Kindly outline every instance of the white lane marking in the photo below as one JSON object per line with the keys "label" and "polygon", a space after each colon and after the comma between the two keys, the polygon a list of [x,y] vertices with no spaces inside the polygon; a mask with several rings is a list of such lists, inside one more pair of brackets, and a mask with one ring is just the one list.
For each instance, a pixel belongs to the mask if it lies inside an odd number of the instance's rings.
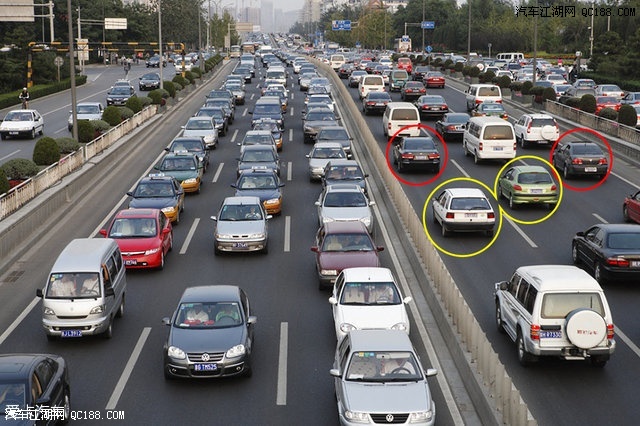
{"label": "white lane marking", "polygon": [[127,382],[140,355],[144,345],[151,331],[151,327],[145,327],[142,332],[120,377],[108,402],[104,410],[110,410],[115,409],[125,387]]}
{"label": "white lane marking", "polygon": [[286,405],[287,389],[287,364],[288,342],[288,323],[283,321],[280,325],[280,334],[279,353],[278,366],[277,389],[276,405]]}
{"label": "white lane marking", "polygon": [[293,100],[295,99],[295,93],[293,92],[291,92],[291,97],[290,95],[292,101]]}
{"label": "white lane marking", "polygon": [[66,126],[58,130],[54,131],[54,134],[58,134],[64,131],[64,130],[68,130],[68,127]]}
{"label": "white lane marking", "polygon": [[615,330],[615,335],[621,336],[620,337],[639,358],[640,356],[640,348],[638,348],[637,344],[636,346],[630,338],[623,333],[621,329],[617,328]]}
{"label": "white lane marking", "polygon": [[288,167],[287,174],[287,181],[291,181],[292,179],[292,163],[291,161],[287,163]]}
{"label": "white lane marking", "polygon": [[40,297],[35,297],[23,311],[19,315],[9,327],[0,336],[0,346],[26,317],[33,309],[37,305],[40,300]]}
{"label": "white lane marking", "polygon": [[232,144],[233,143],[235,143],[238,133],[239,132],[238,129],[235,129],[231,139]]}
{"label": "white lane marking", "polygon": [[593,216],[597,219],[602,223],[607,223],[609,222],[597,214],[595,213],[593,213]]}
{"label": "white lane marking", "polygon": [[611,175],[615,176],[624,182],[637,189],[640,189],[640,185],[637,184],[632,182],[625,178],[613,172],[612,171]]}
{"label": "white lane marking", "polygon": [[195,218],[192,225],[180,250],[179,254],[185,254],[196,230],[200,220],[200,218]]}
{"label": "white lane marking", "polygon": [[292,142],[293,140],[293,129],[289,129],[289,142]]}
{"label": "white lane marking", "polygon": [[291,217],[286,215],[285,219],[284,242],[284,252],[290,252],[290,241],[291,221]]}
{"label": "white lane marking", "polygon": [[290,111],[290,116],[293,117],[294,115],[294,108],[295,107],[291,106]]}
{"label": "white lane marking", "polygon": [[12,152],[5,156],[0,158],[0,160],[4,160],[10,157],[15,155],[21,151],[22,150],[16,150]]}
{"label": "white lane marking", "polygon": [[246,108],[243,110],[242,117],[245,117],[247,115],[248,111],[248,109]]}
{"label": "white lane marking", "polygon": [[219,163],[218,167],[212,181],[212,183],[216,183],[218,180],[223,168],[224,164],[222,161],[221,163]]}

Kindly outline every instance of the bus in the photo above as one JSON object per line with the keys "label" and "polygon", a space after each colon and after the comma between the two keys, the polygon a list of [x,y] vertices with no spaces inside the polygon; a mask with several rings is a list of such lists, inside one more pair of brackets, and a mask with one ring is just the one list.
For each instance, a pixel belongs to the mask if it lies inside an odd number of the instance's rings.
{"label": "bus", "polygon": [[242,53],[247,53],[254,54],[255,50],[255,46],[253,42],[244,42],[241,47],[242,47]]}
{"label": "bus", "polygon": [[241,46],[239,45],[232,45],[230,48],[230,57],[233,58],[239,58],[241,55]]}

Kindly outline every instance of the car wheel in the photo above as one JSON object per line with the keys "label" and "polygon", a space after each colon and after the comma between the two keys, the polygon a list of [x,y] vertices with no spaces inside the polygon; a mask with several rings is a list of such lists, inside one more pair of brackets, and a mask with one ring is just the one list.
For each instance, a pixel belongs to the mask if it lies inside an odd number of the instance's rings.
{"label": "car wheel", "polygon": [[201,185],[202,187],[201,183],[199,186],[198,184],[198,187],[196,191],[197,194],[200,194],[201,192]]}
{"label": "car wheel", "polygon": [[125,295],[123,294],[121,302],[119,307],[116,313],[116,317],[120,318],[123,317],[125,310]]}
{"label": "car wheel", "polygon": [[516,208],[516,204],[515,204],[513,199],[513,195],[512,192],[509,196],[508,201],[509,199],[509,207],[510,209],[514,209]]}
{"label": "car wheel", "polygon": [[449,232],[446,228],[444,224],[445,223],[441,223],[441,233],[443,237],[447,237],[449,236]]}
{"label": "car wheel", "polygon": [[470,155],[469,154],[469,153],[466,142],[464,140],[463,142],[463,152],[465,157]]}
{"label": "car wheel", "polygon": [[5,140],[7,137],[5,133],[0,133],[0,138],[1,140]]}
{"label": "car wheel", "polygon": [[61,424],[65,424],[69,423],[70,417],[70,390],[67,388],[64,389],[63,399],[62,414],[62,418],[60,421]]}
{"label": "car wheel", "polygon": [[569,168],[567,164],[565,162],[563,169],[563,176],[565,179],[569,179],[571,177],[571,173],[569,172]]}
{"label": "car wheel", "polygon": [[578,248],[576,243],[575,243],[573,244],[572,245],[572,262],[576,265],[578,265],[580,262],[578,251]]}
{"label": "car wheel", "polygon": [[631,221],[628,213],[628,209],[626,205],[624,206],[623,207],[623,217],[625,222],[629,222]]}
{"label": "car wheel", "polygon": [[492,229],[485,231],[485,235],[488,237],[493,237],[494,233],[494,230]]}
{"label": "car wheel", "polygon": [[434,224],[438,224],[439,223],[437,219],[435,210],[436,209],[432,208],[432,220]]}
{"label": "car wheel", "polygon": [[604,284],[604,278],[602,274],[602,267],[600,263],[596,263],[595,267],[594,268],[594,277],[597,282],[602,285]]}
{"label": "car wheel", "polygon": [[475,150],[473,154],[474,156],[474,164],[479,164],[480,160],[478,156],[477,150],[476,152]]}
{"label": "car wheel", "polygon": [[535,356],[527,352],[525,347],[524,342],[521,331],[519,329],[516,342],[518,360],[521,365],[525,367],[529,366],[533,362],[535,361]]}
{"label": "car wheel", "polygon": [[42,136],[44,132],[44,125],[43,125],[38,133]]}
{"label": "car wheel", "polygon": [[528,143],[526,141],[523,134],[522,136],[521,134],[520,139],[520,145],[522,149],[526,149],[528,147]]}
{"label": "car wheel", "polygon": [[107,328],[102,334],[103,338],[107,339],[111,339],[113,335],[113,321],[114,320],[110,319],[109,324]]}
{"label": "car wheel", "polygon": [[496,323],[497,329],[501,334],[505,334],[505,331],[503,322],[502,318],[501,307],[499,301],[496,301],[495,306]]}
{"label": "car wheel", "polygon": [[172,251],[173,249],[173,231],[171,231],[169,241],[169,246],[167,251]]}
{"label": "car wheel", "polygon": [[163,250],[161,250],[161,255],[160,264],[158,266],[158,270],[162,270],[164,269],[165,261],[165,255]]}
{"label": "car wheel", "polygon": [[31,140],[32,139],[35,139],[36,135],[36,132],[35,128],[32,128],[30,135]]}
{"label": "car wheel", "polygon": [[175,224],[178,225],[180,221],[180,214],[182,209],[179,208],[177,212],[176,213],[176,217]]}
{"label": "car wheel", "polygon": [[437,166],[434,166],[432,170],[434,172],[432,173],[438,174],[440,171],[440,165],[435,165]]}

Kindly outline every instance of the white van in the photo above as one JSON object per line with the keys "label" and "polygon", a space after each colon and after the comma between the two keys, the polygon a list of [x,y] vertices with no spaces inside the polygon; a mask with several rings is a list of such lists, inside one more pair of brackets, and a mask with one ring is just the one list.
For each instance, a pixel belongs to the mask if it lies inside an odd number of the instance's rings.
{"label": "white van", "polygon": [[525,59],[523,53],[519,52],[508,52],[506,53],[500,53],[496,55],[496,59],[498,60],[505,61],[508,63],[513,63],[511,62],[519,63]]}
{"label": "white van", "polygon": [[503,99],[502,98],[501,88],[499,86],[491,84],[471,84],[465,93],[466,93],[466,103],[467,111],[471,111],[479,104],[485,102],[493,102],[502,103]]}
{"label": "white van", "polygon": [[361,100],[371,91],[376,91],[385,92],[385,85],[383,77],[380,75],[364,75],[360,80],[358,88],[358,93]]}
{"label": "white van", "polygon": [[515,132],[512,124],[498,117],[484,117],[472,117],[467,124],[463,137],[463,149],[465,156],[473,155],[476,165],[480,160],[491,159],[499,159],[506,160],[515,158],[516,154],[516,145]]}
{"label": "white van", "polygon": [[340,54],[332,54],[330,58],[330,65],[333,70],[336,71],[344,64],[346,63],[346,60],[344,55]]}
{"label": "white van", "polygon": [[278,66],[276,67],[271,67],[266,70],[265,80],[275,80],[279,82],[277,83],[283,84],[286,88],[287,84],[287,77],[286,70],[282,67]]}
{"label": "white van", "polygon": [[51,272],[43,289],[37,289],[36,295],[43,299],[42,324],[48,339],[59,338],[72,338],[101,334],[107,338],[111,338],[114,317],[121,317],[124,312],[126,285],[125,268],[120,250],[115,240],[107,238],[85,238],[72,240],[60,254],[52,268]]}
{"label": "white van", "polygon": [[383,115],[383,133],[388,137],[393,136],[397,131],[406,126],[414,125],[414,127],[407,128],[401,131],[397,136],[409,136],[413,137],[420,136],[421,130],[419,126],[415,126],[421,123],[419,111],[414,104],[407,102],[389,102]]}

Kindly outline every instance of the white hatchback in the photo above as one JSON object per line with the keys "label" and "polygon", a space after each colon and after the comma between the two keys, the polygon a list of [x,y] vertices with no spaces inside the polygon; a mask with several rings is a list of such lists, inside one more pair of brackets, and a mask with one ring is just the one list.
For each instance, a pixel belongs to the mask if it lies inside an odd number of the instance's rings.
{"label": "white hatchback", "polygon": [[12,137],[26,136],[32,139],[35,139],[36,133],[43,134],[44,122],[42,115],[38,113],[38,111],[31,109],[20,109],[8,112],[0,124],[0,136],[2,140]]}
{"label": "white hatchback", "polygon": [[337,277],[329,302],[332,306],[336,335],[339,342],[350,331],[358,329],[385,329],[400,330],[409,334],[410,325],[405,305],[412,301],[411,297],[402,298],[401,293],[390,270],[386,268],[376,267],[358,267],[344,269]]}
{"label": "white hatchback", "polygon": [[489,201],[484,193],[479,188],[449,188],[444,190],[436,197],[432,200],[433,221],[441,226],[443,238],[455,231],[479,231],[484,232],[489,236],[493,236],[495,221],[495,213]]}

